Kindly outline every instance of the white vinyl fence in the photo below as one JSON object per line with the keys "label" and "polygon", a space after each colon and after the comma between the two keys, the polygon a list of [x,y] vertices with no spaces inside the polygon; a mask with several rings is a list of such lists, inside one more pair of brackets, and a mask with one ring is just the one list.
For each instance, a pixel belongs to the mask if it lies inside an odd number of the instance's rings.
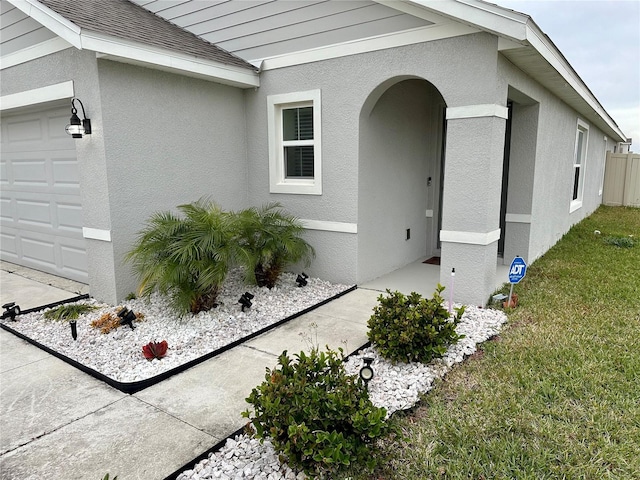
{"label": "white vinyl fence", "polygon": [[613,206],[629,206],[640,207],[640,154],[636,153],[615,153],[607,152],[603,192],[603,204]]}

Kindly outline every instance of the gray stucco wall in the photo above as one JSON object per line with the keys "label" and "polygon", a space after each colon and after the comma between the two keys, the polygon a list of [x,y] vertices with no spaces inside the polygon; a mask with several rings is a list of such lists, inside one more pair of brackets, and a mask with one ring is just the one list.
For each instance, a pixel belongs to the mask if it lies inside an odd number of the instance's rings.
{"label": "gray stucco wall", "polygon": [[[301,218],[352,223],[360,223],[358,195],[359,131],[359,119],[363,108],[372,109],[378,99],[370,95],[376,91],[379,97],[391,85],[407,78],[423,78],[439,89],[448,107],[495,103],[498,96],[495,85],[497,39],[490,34],[475,34],[363,54],[263,72],[261,76],[261,87],[256,91],[246,91],[248,143],[249,185],[249,203],[258,205],[271,201],[279,201],[290,211]],[[323,164],[323,196],[270,194],[268,179],[267,95],[313,90],[318,88],[322,90]],[[338,256],[331,258],[318,257],[316,264],[327,262],[332,265],[330,280],[346,282],[359,282],[364,278],[360,273],[346,268],[358,254],[356,243],[349,240],[352,235],[315,232],[322,250],[338,252]]]}
{"label": "gray stucco wall", "polygon": [[[439,116],[441,98],[436,89],[426,81],[414,79],[401,82],[392,86],[379,98],[370,114],[363,112],[360,119],[360,135],[358,205],[358,275],[360,281],[370,280],[425,256],[434,246],[436,238],[431,238],[429,226],[433,219],[427,219],[425,213],[428,208],[433,209],[434,195],[438,182],[433,180],[439,177],[438,135],[440,131],[436,122]],[[410,239],[406,239],[406,229],[410,229]],[[428,187],[427,180],[432,177],[432,185]]]}
{"label": "gray stucco wall", "polygon": [[[522,117],[529,116],[528,127],[522,124],[519,128],[537,128],[537,135],[534,146],[527,141],[526,145],[535,152],[535,160],[528,159],[535,164],[532,198],[530,205],[531,220],[528,258],[530,262],[539,257],[558,241],[571,226],[591,214],[601,203],[599,192],[605,147],[604,133],[589,122],[589,134],[586,165],[583,173],[585,177],[582,207],[570,214],[570,209],[573,180],[573,166],[577,121],[580,115],[574,110],[510,63],[506,58],[499,56],[499,76],[511,86],[539,103],[537,125],[526,111],[514,112]],[[529,202],[523,198],[518,199],[514,198],[518,194],[514,187],[513,193],[510,186],[507,213],[525,213]],[[522,174],[530,175],[531,165],[526,165],[527,172]],[[512,258],[508,258],[505,250],[505,262],[509,263]],[[521,151],[515,155],[524,155]]]}
{"label": "gray stucco wall", "polygon": [[240,89],[192,78],[100,59],[98,65],[107,166],[112,238],[116,268],[117,299],[136,289],[137,281],[131,276],[129,266],[121,267],[122,259],[133,243],[138,232],[152,213],[163,210],[174,210],[177,205],[189,203],[207,195],[225,209],[236,210],[247,206],[246,136],[243,93]]}
{"label": "gray stucco wall", "polygon": [[2,96],[67,81],[73,80],[76,97],[81,100],[92,123],[92,133],[76,141],[76,151],[80,168],[84,226],[111,232],[111,242],[87,239],[86,243],[91,295],[114,304],[136,288],[137,281],[122,261],[144,223],[153,212],[173,209],[178,205],[209,196],[227,210],[247,207],[246,129],[243,90],[196,79],[105,60],[97,60],[94,52],[67,50],[4,70],[2,74]]}

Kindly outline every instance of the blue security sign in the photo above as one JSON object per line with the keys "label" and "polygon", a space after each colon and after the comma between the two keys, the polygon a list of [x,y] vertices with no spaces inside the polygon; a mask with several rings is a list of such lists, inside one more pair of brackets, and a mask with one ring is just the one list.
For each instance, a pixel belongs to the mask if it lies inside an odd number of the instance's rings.
{"label": "blue security sign", "polygon": [[510,266],[509,273],[509,282],[512,284],[519,283],[524,277],[526,273],[527,266],[523,258],[516,256],[513,260]]}

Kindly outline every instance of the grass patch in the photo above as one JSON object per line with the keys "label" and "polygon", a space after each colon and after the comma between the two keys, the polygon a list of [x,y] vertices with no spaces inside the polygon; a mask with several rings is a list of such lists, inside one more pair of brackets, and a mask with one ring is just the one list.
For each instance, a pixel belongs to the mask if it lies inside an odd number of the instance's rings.
{"label": "grass patch", "polygon": [[529,267],[526,278],[518,285],[519,307],[509,312],[509,324],[497,340],[483,344],[480,353],[452,370],[423,400],[420,406],[409,413],[394,416],[392,421],[404,432],[404,440],[385,442],[378,446],[379,468],[374,476],[351,473],[352,479],[423,479],[436,478],[459,479],[544,479],[548,478],[613,479],[640,479],[640,248],[613,248],[601,240],[606,235],[638,239],[640,232],[640,208],[602,207],[591,216],[572,228],[554,247]]}
{"label": "grass patch", "polygon": [[85,304],[79,304],[64,304],[52,309],[46,310],[44,313],[44,318],[52,320],[73,320],[77,319],[82,315],[97,308],[96,306]]}

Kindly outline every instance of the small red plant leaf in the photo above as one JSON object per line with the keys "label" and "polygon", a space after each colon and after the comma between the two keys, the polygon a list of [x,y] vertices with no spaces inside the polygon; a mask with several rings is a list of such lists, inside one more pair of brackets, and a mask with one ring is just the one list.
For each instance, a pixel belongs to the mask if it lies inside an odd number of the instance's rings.
{"label": "small red plant leaf", "polygon": [[159,359],[163,358],[166,354],[168,348],[168,344],[166,340],[161,341],[163,342],[151,342],[146,345],[142,346],[142,351],[145,358],[150,360],[155,358]]}

